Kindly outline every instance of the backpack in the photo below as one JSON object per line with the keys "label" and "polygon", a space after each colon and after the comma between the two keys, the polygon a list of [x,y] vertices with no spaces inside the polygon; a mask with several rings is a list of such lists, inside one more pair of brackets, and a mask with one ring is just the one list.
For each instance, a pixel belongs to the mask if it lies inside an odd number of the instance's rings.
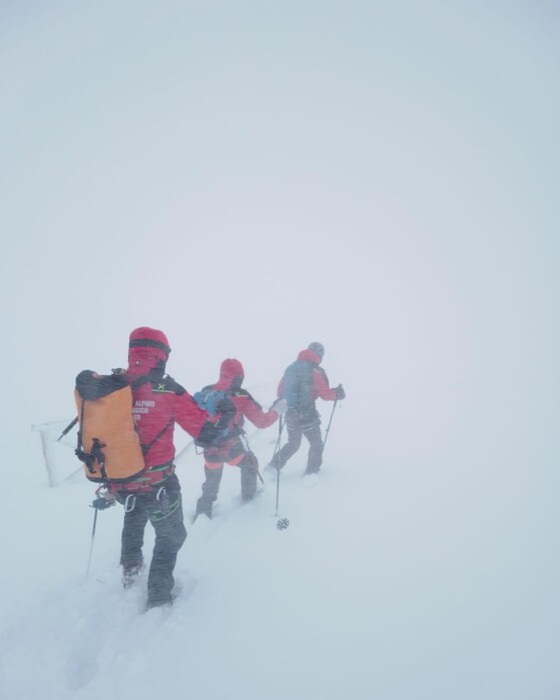
{"label": "backpack", "polygon": [[226,392],[217,390],[210,385],[195,393],[192,398],[199,407],[206,411],[211,418],[215,417],[218,412],[218,405],[222,399],[223,399],[227,396]]}
{"label": "backpack", "polygon": [[311,396],[312,374],[314,367],[313,363],[306,360],[297,360],[286,368],[283,378],[282,391],[282,398],[286,399],[288,408],[301,409],[308,407],[314,402]]}
{"label": "backpack", "polygon": [[88,370],[84,370],[76,377],[75,399],[78,412],[79,428],[76,455],[84,465],[85,476],[91,481],[105,483],[109,482],[123,483],[135,478],[144,470],[145,466],[142,448],[132,412],[133,400],[131,384],[123,377],[118,375],[98,375]]}

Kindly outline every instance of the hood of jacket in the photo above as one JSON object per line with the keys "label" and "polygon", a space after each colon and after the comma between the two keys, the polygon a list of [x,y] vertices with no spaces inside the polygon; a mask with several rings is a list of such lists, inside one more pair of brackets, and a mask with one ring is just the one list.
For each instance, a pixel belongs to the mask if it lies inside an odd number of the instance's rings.
{"label": "hood of jacket", "polygon": [[232,383],[238,384],[234,388],[239,389],[244,378],[244,370],[240,361],[236,359],[228,358],[221,363],[220,370],[220,376],[218,381],[214,386],[215,389],[222,391],[226,391],[232,387]]}
{"label": "hood of jacket", "polygon": [[305,360],[313,363],[318,365],[321,363],[321,359],[319,355],[313,351],[309,349],[304,350],[300,351],[297,357],[298,360]]}

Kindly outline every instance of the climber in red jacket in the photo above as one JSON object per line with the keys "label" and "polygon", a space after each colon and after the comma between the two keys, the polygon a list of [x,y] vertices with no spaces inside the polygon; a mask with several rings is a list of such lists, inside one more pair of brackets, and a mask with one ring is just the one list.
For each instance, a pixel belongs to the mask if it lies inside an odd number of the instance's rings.
{"label": "climber in red jacket", "polygon": [[234,405],[235,413],[229,420],[226,431],[222,438],[210,446],[204,447],[205,471],[205,481],[202,487],[202,494],[197,502],[195,518],[202,514],[212,518],[212,508],[217,497],[223,473],[224,462],[239,467],[241,474],[241,497],[243,501],[249,501],[255,496],[257,484],[258,462],[256,456],[249,448],[243,427],[246,418],[258,428],[266,428],[273,424],[286,409],[286,401],[278,400],[270,410],[265,412],[248,391],[242,388],[244,377],[244,368],[238,359],[226,359],[221,364],[219,381],[206,387],[199,393],[203,395],[207,392],[222,392]]}
{"label": "climber in red jacket", "polygon": [[232,403],[227,400],[222,401],[216,419],[210,420],[207,412],[200,408],[185,389],[165,373],[166,363],[171,350],[164,332],[146,327],[140,327],[131,332],[129,340],[128,368],[124,375],[131,385],[133,393],[133,412],[144,456],[145,469],[138,477],[123,484],[111,484],[111,490],[125,508],[121,553],[124,587],[130,586],[141,569],[143,562],[142,550],[145,527],[149,519],[155,531],[155,541],[148,579],[148,608],[172,603],[173,573],[178,553],[187,535],[184,525],[180,483],[175,473],[173,436],[176,423],[202,446],[209,446],[223,431],[235,411]]}

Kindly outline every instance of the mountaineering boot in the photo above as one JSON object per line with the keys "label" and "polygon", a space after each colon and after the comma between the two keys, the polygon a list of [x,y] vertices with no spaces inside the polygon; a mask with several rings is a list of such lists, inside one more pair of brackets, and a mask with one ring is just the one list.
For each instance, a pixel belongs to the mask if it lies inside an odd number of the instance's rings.
{"label": "mountaineering boot", "polygon": [[171,594],[162,598],[149,598],[146,605],[146,611],[156,607],[169,607],[173,605],[174,598]]}
{"label": "mountaineering boot", "polygon": [[139,574],[143,568],[143,560],[139,564],[129,565],[123,565],[122,578],[123,587],[126,589],[131,587],[137,578]]}
{"label": "mountaineering boot", "polygon": [[279,466],[277,461],[274,457],[265,467],[264,470],[267,476],[276,478],[278,472],[283,468]]}
{"label": "mountaineering boot", "polygon": [[200,497],[197,502],[195,517],[196,518],[201,515],[206,515],[210,519],[212,519],[212,513],[213,503],[204,497]]}
{"label": "mountaineering boot", "polygon": [[318,481],[318,472],[306,472],[302,475],[303,477],[303,482],[304,488],[310,488],[316,485]]}

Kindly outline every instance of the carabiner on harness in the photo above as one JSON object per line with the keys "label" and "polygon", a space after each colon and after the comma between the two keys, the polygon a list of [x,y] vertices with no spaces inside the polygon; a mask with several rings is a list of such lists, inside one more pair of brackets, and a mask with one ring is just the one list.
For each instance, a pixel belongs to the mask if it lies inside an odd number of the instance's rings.
{"label": "carabiner on harness", "polygon": [[128,494],[125,500],[124,505],[124,511],[125,513],[129,513],[133,511],[135,507],[136,503],[136,495],[134,494]]}
{"label": "carabiner on harness", "polygon": [[165,516],[169,514],[171,510],[171,506],[169,498],[165,486],[161,486],[158,490],[156,494],[156,499],[159,505],[161,513]]}
{"label": "carabiner on harness", "polygon": [[161,486],[158,490],[156,494],[156,499],[161,503],[164,498],[165,498],[166,494],[166,490],[165,486]]}

